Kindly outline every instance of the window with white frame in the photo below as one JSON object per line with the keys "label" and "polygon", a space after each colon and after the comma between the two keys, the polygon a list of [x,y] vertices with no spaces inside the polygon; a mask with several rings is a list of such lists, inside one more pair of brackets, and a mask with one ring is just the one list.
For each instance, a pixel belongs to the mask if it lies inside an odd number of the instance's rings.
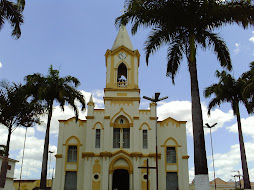
{"label": "window with white frame", "polygon": [[120,148],[121,144],[123,148],[130,148],[130,128],[114,128],[113,131],[113,148]]}
{"label": "window with white frame", "polygon": [[75,171],[66,171],[65,179],[65,183],[64,190],[77,190],[77,172]]}
{"label": "window with white frame", "polygon": [[101,130],[100,129],[96,129],[95,142],[95,148],[100,148],[100,142]]}
{"label": "window with white frame", "polygon": [[68,151],[67,162],[77,162],[77,146],[68,146]]}
{"label": "window with white frame", "polygon": [[167,163],[176,163],[176,151],[175,147],[167,147],[166,154],[166,159]]}
{"label": "window with white frame", "polygon": [[123,128],[123,148],[130,148],[130,128]]}
{"label": "window with white frame", "polygon": [[143,130],[143,149],[147,149],[148,147],[148,131],[147,130]]}
{"label": "window with white frame", "polygon": [[120,128],[113,128],[113,148],[120,148]]}

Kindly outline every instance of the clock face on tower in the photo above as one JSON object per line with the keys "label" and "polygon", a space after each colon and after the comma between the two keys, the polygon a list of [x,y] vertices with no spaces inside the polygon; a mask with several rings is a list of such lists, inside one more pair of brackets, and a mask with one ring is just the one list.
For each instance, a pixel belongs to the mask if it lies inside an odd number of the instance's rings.
{"label": "clock face on tower", "polygon": [[124,59],[128,56],[123,52],[120,52],[118,55],[119,58],[123,60]]}

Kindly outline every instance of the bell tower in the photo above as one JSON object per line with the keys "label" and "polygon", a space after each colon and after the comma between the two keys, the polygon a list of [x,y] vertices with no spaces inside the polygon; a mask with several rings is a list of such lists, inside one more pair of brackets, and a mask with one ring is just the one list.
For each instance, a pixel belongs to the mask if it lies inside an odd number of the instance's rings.
{"label": "bell tower", "polygon": [[138,50],[134,50],[133,46],[125,26],[121,26],[117,36],[111,49],[111,50],[108,49],[105,54],[107,71],[106,76],[106,80],[105,97],[110,96],[117,96],[116,92],[125,92],[127,93],[131,91],[139,90],[138,83],[138,71],[140,54],[139,54]]}

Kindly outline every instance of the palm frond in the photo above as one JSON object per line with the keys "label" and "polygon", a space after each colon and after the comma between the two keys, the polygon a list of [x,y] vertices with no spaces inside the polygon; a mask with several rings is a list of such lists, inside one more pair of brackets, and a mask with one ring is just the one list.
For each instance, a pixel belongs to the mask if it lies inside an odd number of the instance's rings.
{"label": "palm frond", "polygon": [[146,62],[148,66],[149,57],[151,53],[153,53],[159,49],[163,44],[168,42],[169,41],[168,37],[168,33],[164,33],[166,32],[160,29],[154,29],[152,31],[148,37],[147,41],[145,43],[145,48],[144,48],[146,52]]}
{"label": "palm frond", "polygon": [[17,0],[18,7],[22,12],[24,10],[25,6],[25,0]]}
{"label": "palm frond", "polygon": [[183,57],[183,45],[180,41],[179,43],[176,43],[168,48],[167,62],[167,71],[166,75],[171,77],[173,85],[174,83],[174,79],[179,67],[181,61]]}
{"label": "palm frond", "polygon": [[216,96],[214,97],[211,102],[211,106],[208,107],[211,108],[217,105],[219,105],[223,102],[227,102],[230,103],[234,113],[236,115],[238,111],[238,107],[239,102],[242,102],[245,106],[246,104],[247,111],[249,112],[250,105],[247,99],[242,96],[242,92],[244,85],[244,83],[240,77],[237,81],[230,74],[225,71],[216,71],[216,75],[219,79],[219,82],[210,86],[205,89],[204,94],[206,98],[211,96],[212,95]]}
{"label": "palm frond", "polygon": [[4,23],[4,20],[8,20],[10,23],[13,29],[12,32],[12,36],[17,39],[21,36],[21,32],[20,27],[23,22],[23,19],[22,10],[20,10],[18,4],[16,4],[10,1],[6,0],[2,0],[0,3],[0,12],[1,10],[0,17],[0,29],[1,29]]}
{"label": "palm frond", "polygon": [[219,60],[222,67],[226,67],[229,70],[233,69],[232,68],[231,60],[229,51],[227,46],[225,42],[216,34],[212,32],[205,30],[203,31],[197,32],[196,39],[199,44],[205,49],[208,47],[213,47],[213,51],[217,56],[218,60]]}
{"label": "palm frond", "polygon": [[235,1],[230,1],[226,3],[224,11],[221,13],[225,19],[224,22],[227,23],[232,24],[230,23],[235,23],[242,26],[244,28],[246,28],[254,24],[254,10],[253,1],[247,0],[233,0]]}

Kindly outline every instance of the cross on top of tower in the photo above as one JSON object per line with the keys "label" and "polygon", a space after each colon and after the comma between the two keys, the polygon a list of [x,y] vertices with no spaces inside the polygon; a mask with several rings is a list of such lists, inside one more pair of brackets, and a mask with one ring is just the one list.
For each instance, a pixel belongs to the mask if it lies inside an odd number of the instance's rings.
{"label": "cross on top of tower", "polygon": [[119,12],[122,12],[123,15],[126,11],[124,6],[123,9]]}

